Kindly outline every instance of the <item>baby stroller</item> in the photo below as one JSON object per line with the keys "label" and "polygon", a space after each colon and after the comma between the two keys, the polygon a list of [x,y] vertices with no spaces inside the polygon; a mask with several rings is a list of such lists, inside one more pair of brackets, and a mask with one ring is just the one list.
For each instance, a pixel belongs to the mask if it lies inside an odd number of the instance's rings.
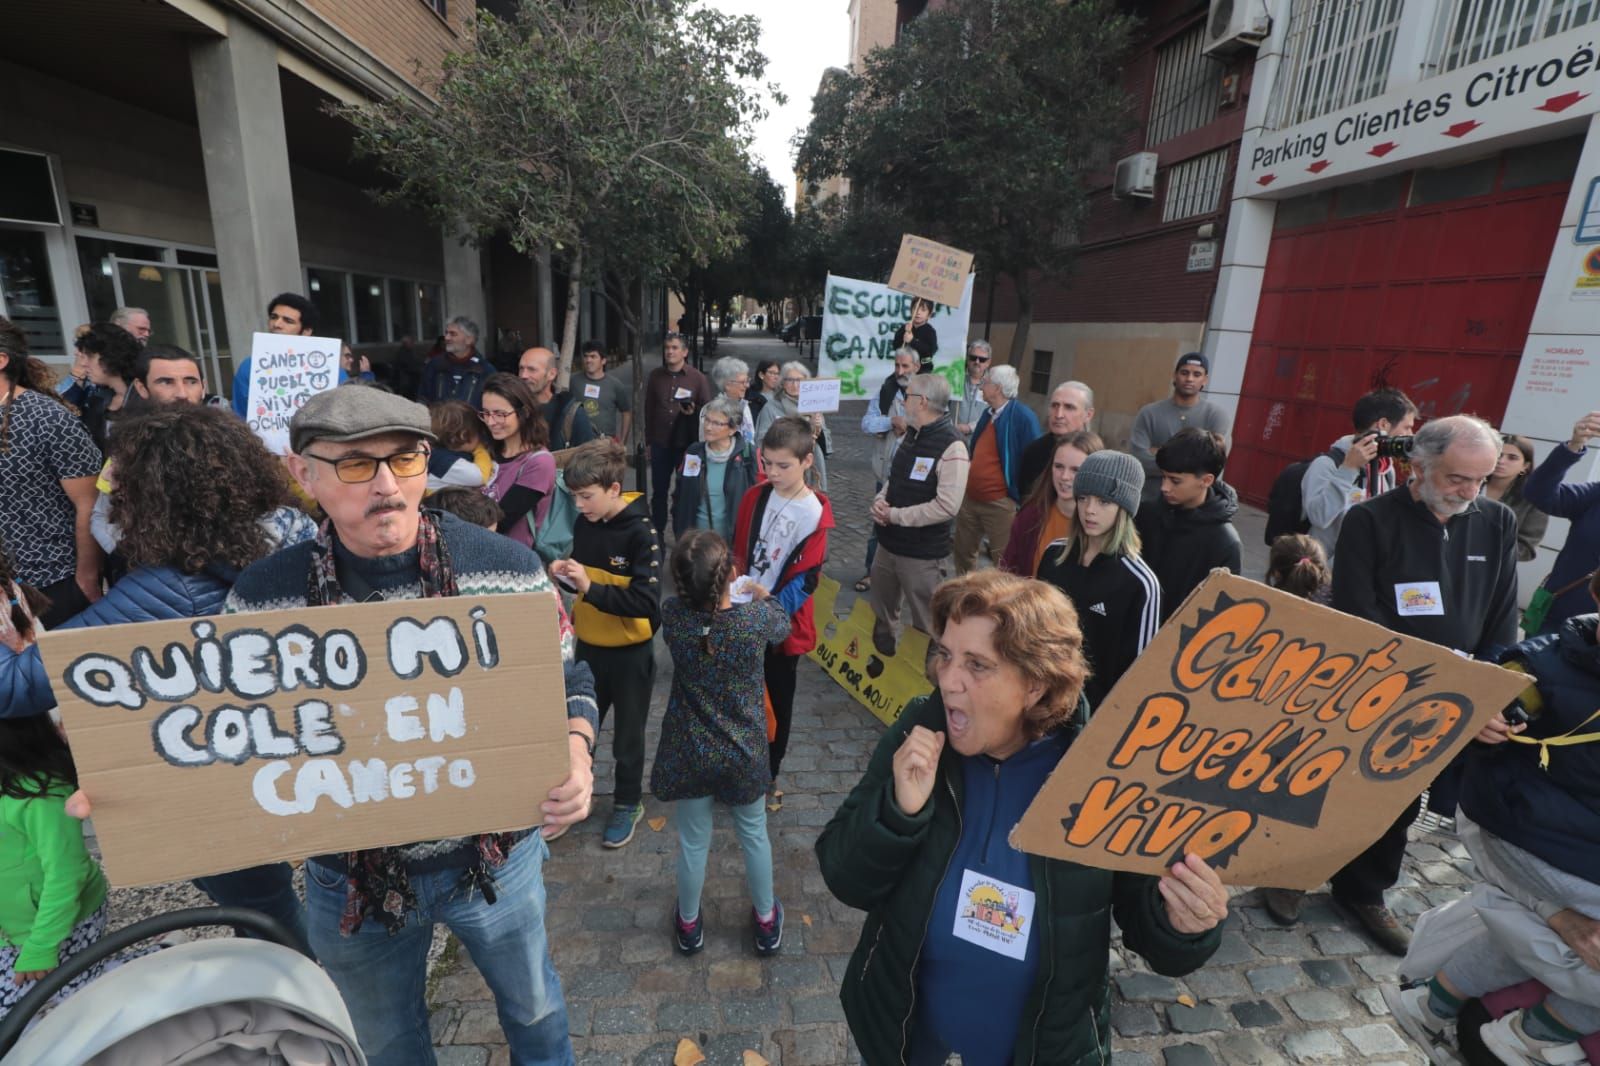
{"label": "baby stroller", "polygon": [[[252,1066],[364,1066],[366,1060],[357,1043],[349,1014],[332,981],[315,962],[291,947],[294,941],[281,924],[259,912],[236,908],[196,908],[153,917],[107,935],[48,974],[0,1022],[0,1061],[6,1066]],[[47,1001],[82,971],[142,941],[179,930],[227,924],[263,939],[211,939],[187,942],[124,963],[71,996],[24,1034],[23,1030]]]}

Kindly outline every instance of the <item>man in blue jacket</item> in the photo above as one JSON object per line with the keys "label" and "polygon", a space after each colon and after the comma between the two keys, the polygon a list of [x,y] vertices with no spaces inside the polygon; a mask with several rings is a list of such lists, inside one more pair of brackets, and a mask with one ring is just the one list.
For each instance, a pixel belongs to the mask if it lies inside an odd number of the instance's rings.
{"label": "man in blue jacket", "polygon": [[1041,434],[1039,423],[1032,410],[1015,400],[1019,387],[1019,375],[1014,367],[1003,365],[990,367],[979,383],[987,409],[979,417],[970,440],[971,466],[965,495],[956,519],[953,550],[957,572],[962,575],[974,568],[979,548],[987,538],[990,562],[996,563],[1005,551],[1015,514],[1026,488],[1022,475],[1022,454]]}

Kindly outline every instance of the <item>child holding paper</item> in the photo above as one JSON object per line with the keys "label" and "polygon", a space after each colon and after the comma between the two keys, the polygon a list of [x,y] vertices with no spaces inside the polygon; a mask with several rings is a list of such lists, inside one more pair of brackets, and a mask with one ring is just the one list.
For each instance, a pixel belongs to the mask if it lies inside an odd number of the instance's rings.
{"label": "child holding paper", "polygon": [[[759,583],[735,576],[734,558],[726,542],[712,530],[691,530],[682,535],[670,561],[678,595],[668,599],[662,607],[664,639],[676,667],[650,783],[658,799],[674,801],[679,844],[674,932],[678,951],[692,955],[704,946],[704,925],[699,908],[716,801],[729,806],[745,860],[746,878],[751,895],[757,955],[770,955],[781,946],[783,911],[774,894],[770,845],[766,830],[765,796],[770,778],[763,696],[763,661],[769,645],[790,635],[789,612]],[[744,603],[733,603],[735,581]]]}
{"label": "child holding paper", "polygon": [[[66,744],[40,701],[12,701],[0,707],[0,1017],[4,1017],[28,991],[28,986],[95,942],[105,932],[106,881],[85,847],[81,822],[66,813],[66,798],[77,788],[76,770]],[[8,604],[0,605],[0,644],[14,655],[33,643],[35,622],[28,596],[5,574]],[[103,963],[78,976],[51,1000],[53,1004],[99,976]]]}

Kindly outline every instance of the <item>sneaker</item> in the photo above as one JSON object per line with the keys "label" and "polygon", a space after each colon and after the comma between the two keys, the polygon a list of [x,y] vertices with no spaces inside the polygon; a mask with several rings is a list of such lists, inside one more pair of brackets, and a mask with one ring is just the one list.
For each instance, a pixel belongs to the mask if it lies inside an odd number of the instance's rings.
{"label": "sneaker", "polygon": [[1436,1066],[1461,1066],[1465,1061],[1456,1049],[1456,1025],[1454,1019],[1446,1019],[1434,1013],[1428,1004],[1429,992],[1425,983],[1412,986],[1385,986],[1381,988],[1381,994],[1392,1015],[1410,1039],[1422,1049]]}
{"label": "sneaker", "polygon": [[644,811],[643,804],[631,806],[615,806],[603,832],[602,846],[612,849],[621,848],[630,842],[634,835],[636,827],[643,816]]}
{"label": "sneaker", "polygon": [[769,922],[763,922],[752,908],[755,936],[755,951],[758,956],[768,956],[776,954],[781,946],[784,921],[784,912],[781,902],[775,901],[773,919]]}
{"label": "sneaker", "polygon": [[1578,1043],[1560,1043],[1538,1039],[1527,1034],[1523,1028],[1524,1011],[1515,1010],[1483,1026],[1479,1031],[1486,1048],[1502,1062],[1513,1066],[1559,1064],[1579,1064],[1587,1061],[1584,1051]]}
{"label": "sneaker", "polygon": [[1404,957],[1409,949],[1411,941],[1411,933],[1399,921],[1385,904],[1354,904],[1339,900],[1335,896],[1334,902],[1354,918],[1361,925],[1376,944],[1391,955]]}
{"label": "sneaker", "polygon": [[697,916],[693,923],[685,923],[675,906],[674,919],[674,930],[677,950],[683,955],[692,955],[700,951],[704,945],[704,929],[703,912]]}
{"label": "sneaker", "polygon": [[1298,920],[1305,893],[1298,890],[1268,888],[1263,890],[1262,898],[1265,909],[1276,922],[1286,926],[1295,924]]}

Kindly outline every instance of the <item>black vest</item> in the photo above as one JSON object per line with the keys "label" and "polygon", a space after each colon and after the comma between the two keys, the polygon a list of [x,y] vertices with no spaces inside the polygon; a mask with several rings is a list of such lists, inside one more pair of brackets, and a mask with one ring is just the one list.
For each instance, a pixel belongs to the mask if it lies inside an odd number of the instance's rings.
{"label": "black vest", "polygon": [[[907,507],[926,503],[936,498],[939,481],[938,462],[950,445],[959,439],[950,417],[947,415],[919,430],[910,429],[894,455],[887,483],[886,500],[890,507]],[[941,559],[950,552],[954,518],[937,524],[911,527],[894,525],[880,526],[877,531],[879,547],[901,557],[921,559]],[[930,468],[927,476],[919,480],[910,476],[918,461],[923,459]]]}

